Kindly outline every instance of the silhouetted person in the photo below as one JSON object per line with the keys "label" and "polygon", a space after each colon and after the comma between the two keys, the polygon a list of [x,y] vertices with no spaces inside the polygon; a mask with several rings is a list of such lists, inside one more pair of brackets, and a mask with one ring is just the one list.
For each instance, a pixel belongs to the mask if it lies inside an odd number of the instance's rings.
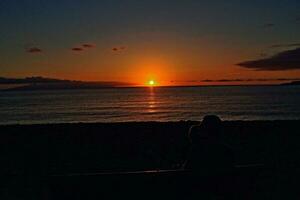
{"label": "silhouetted person", "polygon": [[219,117],[210,114],[209,116],[205,116],[201,124],[199,125],[192,126],[189,132],[190,150],[188,153],[186,162],[184,166],[186,170],[189,170],[193,173],[189,180],[190,184],[190,190],[193,192],[197,191],[200,192],[199,197],[206,198],[214,198],[221,197],[224,199],[232,199],[234,192],[234,182],[232,174],[233,164],[233,152],[229,145],[226,144],[223,137],[223,124]]}
{"label": "silhouetted person", "polygon": [[223,135],[223,127],[222,122],[219,117],[213,115],[205,116],[201,124],[199,125],[192,126],[189,132],[190,147],[190,151],[188,153],[186,162],[184,168],[199,173],[208,174],[228,173],[233,167],[233,153],[231,148],[224,142]]}

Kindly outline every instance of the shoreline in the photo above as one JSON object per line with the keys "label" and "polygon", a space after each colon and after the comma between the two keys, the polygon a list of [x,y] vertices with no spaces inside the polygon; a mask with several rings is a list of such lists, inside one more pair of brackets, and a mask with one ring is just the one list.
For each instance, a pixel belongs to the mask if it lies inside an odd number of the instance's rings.
{"label": "shoreline", "polygon": [[[125,125],[146,124],[176,124],[180,123],[193,124],[197,124],[201,123],[201,119],[200,121],[188,120],[180,120],[176,121],[131,121],[121,122],[123,121],[117,122],[63,122],[51,123],[53,122],[45,123],[17,123],[1,124],[0,122],[0,128],[3,127],[24,126],[28,127],[29,126],[66,126],[75,125],[73,126],[79,125],[83,125],[87,126],[92,125]],[[222,120],[225,124],[232,123],[237,123],[235,124],[244,123],[246,124],[251,123],[290,123],[299,122],[300,124],[300,119],[287,119],[289,120],[281,119],[278,119],[274,120]]]}
{"label": "shoreline", "polygon": [[[0,125],[0,142],[5,151],[4,157],[11,165],[9,170],[5,165],[1,166],[10,171],[15,168],[20,164],[29,167],[34,164],[27,163],[23,163],[24,159],[36,163],[40,163],[35,159],[37,155],[44,163],[51,163],[50,171],[62,171],[69,170],[72,172],[92,170],[128,170],[177,169],[184,159],[189,145],[187,134],[191,126],[200,123],[196,121],[179,121],[177,122],[131,122],[109,123],[73,123],[51,124],[19,125]],[[277,120],[275,121],[224,121],[224,141],[234,148],[237,155],[236,160],[236,164],[259,163],[274,163],[279,160],[284,165],[292,165],[296,164],[300,166],[300,148],[298,144],[300,140],[299,128],[300,120]],[[69,167],[64,166],[67,162]],[[100,162],[105,159],[107,162]]]}
{"label": "shoreline", "polygon": [[[178,122],[132,122],[110,123],[90,123],[56,124],[16,125],[0,125],[0,141],[3,151],[3,164],[0,169],[3,173],[14,174],[23,174],[33,170],[39,174],[42,167],[48,173],[85,173],[117,171],[175,170],[180,168],[184,162],[189,148],[188,132],[191,126],[200,123],[195,121],[180,121]],[[233,148],[235,155],[235,165],[261,164],[272,166],[279,164],[282,168],[300,166],[300,149],[299,145],[300,139],[299,128],[300,120],[277,120],[275,121],[223,121],[224,127],[223,141]]]}
{"label": "shoreline", "polygon": [[[4,191],[13,196],[16,190],[29,196],[44,191],[46,196],[50,195],[56,199],[69,199],[68,197],[87,199],[87,194],[97,198],[104,194],[113,195],[117,191],[130,197],[135,194],[136,190],[159,197],[163,194],[176,196],[182,192],[188,192],[194,194],[207,194],[207,189],[212,189],[212,185],[204,189],[211,180],[218,180],[223,188],[224,184],[228,185],[228,179],[235,181],[231,185],[240,200],[250,196],[256,199],[268,196],[277,197],[282,193],[296,196],[296,190],[290,190],[291,186],[297,184],[299,179],[300,159],[300,139],[299,128],[300,120],[291,121],[224,121],[224,140],[234,149],[235,157],[235,166],[249,165],[260,163],[264,166],[253,165],[249,167],[236,169],[229,177],[202,177],[199,183],[199,177],[184,171],[179,171],[185,159],[189,146],[187,135],[190,126],[199,122],[151,122],[119,123],[95,123],[31,125],[16,125],[0,126],[0,137],[2,165],[0,167],[0,172],[3,177]],[[193,183],[201,184],[199,188],[191,190]],[[27,187],[32,188],[29,193]],[[151,171],[154,173],[143,173]]]}

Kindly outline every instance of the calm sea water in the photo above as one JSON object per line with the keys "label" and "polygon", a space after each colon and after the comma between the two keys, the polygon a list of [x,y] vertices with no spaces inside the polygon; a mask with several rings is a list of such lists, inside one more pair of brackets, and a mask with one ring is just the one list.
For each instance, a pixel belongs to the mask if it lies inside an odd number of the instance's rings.
{"label": "calm sea water", "polygon": [[300,119],[300,86],[241,86],[229,87],[223,86],[221,87],[199,87],[149,88],[128,88],[89,90],[72,90],[0,92],[0,124],[25,124],[48,123],[81,122],[114,122],[137,121],[167,121],[190,120],[201,120],[205,114],[216,114],[225,120],[266,120],[289,119]]}

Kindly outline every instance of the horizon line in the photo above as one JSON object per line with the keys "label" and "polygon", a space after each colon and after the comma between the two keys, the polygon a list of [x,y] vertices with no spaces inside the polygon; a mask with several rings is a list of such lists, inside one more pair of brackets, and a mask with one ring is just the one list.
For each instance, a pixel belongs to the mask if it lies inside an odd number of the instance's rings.
{"label": "horizon line", "polygon": [[[150,86],[146,84],[140,84],[127,82],[117,81],[103,81],[97,80],[99,81],[91,80],[93,81],[85,80],[74,80],[68,79],[52,78],[40,76],[30,76],[21,78],[3,77],[0,76],[0,86],[7,85],[17,85],[24,84],[22,85],[43,84],[52,84],[57,83],[64,84],[99,84],[99,88],[103,87],[104,88],[139,88],[144,87],[146,88],[151,87],[155,88],[156,87],[194,87],[217,86],[267,86],[287,84],[292,83],[296,81],[300,81],[300,78],[281,78],[259,79],[260,78],[254,79],[249,78],[247,79],[225,79],[211,80],[209,79],[197,81],[170,81],[170,84],[158,84],[154,86]],[[185,82],[186,84],[176,84],[176,82]],[[188,83],[195,83],[193,84],[187,84]],[[221,84],[225,82],[227,84]],[[94,85],[95,88],[98,85]]]}

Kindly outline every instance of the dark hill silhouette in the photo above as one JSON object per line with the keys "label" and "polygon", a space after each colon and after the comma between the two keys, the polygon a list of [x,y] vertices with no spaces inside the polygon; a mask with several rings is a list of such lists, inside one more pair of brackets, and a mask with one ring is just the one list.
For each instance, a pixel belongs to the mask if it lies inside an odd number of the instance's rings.
{"label": "dark hill silhouette", "polygon": [[31,77],[21,78],[8,78],[0,77],[0,84],[25,84],[42,83],[60,83],[73,82],[69,80],[63,80],[51,78],[46,78],[39,76],[35,77]]}
{"label": "dark hill silhouette", "polygon": [[284,85],[300,85],[300,81],[292,81],[292,82],[281,84]]}
{"label": "dark hill silhouette", "polygon": [[10,87],[2,90],[6,91],[25,90],[47,90],[68,89],[95,89],[102,88],[117,87],[126,86],[130,86],[134,85],[130,83],[118,82],[101,82],[93,81],[95,82],[87,81],[65,80],[51,78],[47,78],[38,76],[38,77],[15,78],[8,78],[0,77],[0,86],[3,85],[14,85],[14,87]]}

